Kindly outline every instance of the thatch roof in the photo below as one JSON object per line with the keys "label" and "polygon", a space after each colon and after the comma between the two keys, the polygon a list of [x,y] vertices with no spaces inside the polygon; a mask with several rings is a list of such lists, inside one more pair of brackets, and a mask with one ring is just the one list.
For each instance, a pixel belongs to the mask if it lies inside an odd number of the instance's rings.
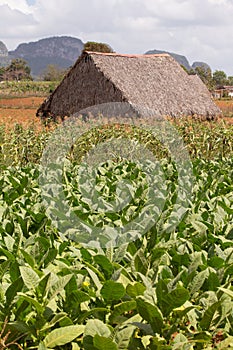
{"label": "thatch roof", "polygon": [[189,76],[173,58],[167,54],[143,55],[126,55],[111,53],[83,52],[74,65],[57,88],[41,106],[38,110],[37,115],[43,117],[69,116],[91,106],[111,102],[126,102],[136,110],[140,110],[141,115],[143,110],[145,114],[147,109],[152,110],[155,116],[171,116],[196,115],[212,118],[222,113],[212,100],[209,92],[200,79],[196,76]]}

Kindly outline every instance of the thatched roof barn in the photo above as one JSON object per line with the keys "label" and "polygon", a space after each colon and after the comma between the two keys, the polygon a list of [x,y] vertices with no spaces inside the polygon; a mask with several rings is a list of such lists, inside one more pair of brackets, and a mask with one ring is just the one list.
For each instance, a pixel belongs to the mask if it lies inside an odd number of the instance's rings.
{"label": "thatched roof barn", "polygon": [[222,113],[212,100],[209,91],[198,77],[189,76],[177,62],[169,54],[139,55],[127,55],[111,53],[83,52],[61,83],[56,89],[37,111],[37,116],[45,117],[70,116],[88,107],[109,102],[126,102],[135,110],[140,106],[140,111],[149,109],[154,111],[154,116],[173,116],[194,115],[205,116],[210,119]]}

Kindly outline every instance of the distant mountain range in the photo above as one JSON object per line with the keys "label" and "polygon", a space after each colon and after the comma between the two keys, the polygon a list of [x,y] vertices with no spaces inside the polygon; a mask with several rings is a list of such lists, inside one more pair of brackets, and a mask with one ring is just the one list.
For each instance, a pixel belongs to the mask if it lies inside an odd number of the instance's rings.
{"label": "distant mountain range", "polygon": [[182,55],[166,51],[160,50],[152,50],[148,51],[144,54],[156,54],[167,53],[171,55],[178,63],[182,65],[188,70],[194,69],[198,67],[202,67],[206,69],[210,68],[210,67],[207,63],[203,62],[198,62],[200,61],[194,62],[191,66],[190,64],[186,57]]}
{"label": "distant mountain range", "polygon": [[[59,37],[52,37],[39,40],[34,42],[24,43],[20,44],[14,51],[8,51],[4,43],[0,41],[0,66],[5,66],[9,63],[11,59],[18,58],[22,58],[27,61],[31,69],[32,77],[40,77],[48,64],[56,65],[62,68],[67,68],[73,65],[82,51],[84,44],[80,39],[68,36],[61,36]],[[189,70],[198,66],[209,68],[209,65],[203,62],[194,62],[191,66],[186,57],[175,53],[158,50],[150,50],[144,54],[151,54],[168,53],[180,64]]]}
{"label": "distant mountain range", "polygon": [[9,58],[22,58],[26,60],[31,68],[32,74],[34,76],[38,76],[42,74],[44,69],[50,64],[56,65],[62,68],[67,68],[73,65],[77,58],[81,53],[83,48],[83,44],[81,40],[77,38],[65,36],[59,37],[54,37],[42,39],[38,41],[34,42],[20,44],[15,50],[9,52]]}

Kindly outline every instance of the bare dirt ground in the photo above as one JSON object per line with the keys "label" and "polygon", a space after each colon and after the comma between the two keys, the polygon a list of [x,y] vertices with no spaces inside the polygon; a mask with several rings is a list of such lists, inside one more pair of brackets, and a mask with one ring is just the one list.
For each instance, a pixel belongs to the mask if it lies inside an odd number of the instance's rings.
{"label": "bare dirt ground", "polygon": [[[36,112],[41,103],[44,101],[45,97],[32,96],[26,97],[0,98],[0,125],[4,124],[6,128],[13,128],[16,124],[20,124],[25,128],[34,126],[33,127],[39,130],[42,128],[40,119],[36,117]],[[233,100],[217,100],[216,103],[220,108],[223,112],[225,121],[230,124],[233,124]]]}
{"label": "bare dirt ground", "polygon": [[43,101],[45,99],[42,97],[25,97],[23,98],[4,98],[0,99],[0,108],[16,108],[18,109],[23,108],[21,109],[30,108],[38,108]]}
{"label": "bare dirt ground", "polygon": [[218,100],[214,102],[219,106],[219,108],[222,110],[224,117],[223,117],[226,122],[230,124],[233,124],[233,99],[229,100]]}
{"label": "bare dirt ground", "polygon": [[40,118],[36,117],[36,112],[41,103],[44,101],[44,97],[26,97],[24,98],[10,98],[0,99],[0,125],[4,124],[6,128],[13,128],[16,124],[20,124],[26,128],[32,126],[39,130],[41,126]]}

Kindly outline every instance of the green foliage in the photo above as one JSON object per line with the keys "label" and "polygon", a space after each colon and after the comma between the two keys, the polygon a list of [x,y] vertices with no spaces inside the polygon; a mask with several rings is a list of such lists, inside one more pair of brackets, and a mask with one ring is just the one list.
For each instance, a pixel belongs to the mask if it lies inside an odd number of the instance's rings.
{"label": "green foliage", "polygon": [[[233,332],[233,288],[233,243],[233,201],[232,180],[233,176],[232,129],[224,129],[220,124],[212,124],[210,129],[205,125],[181,123],[177,126],[184,136],[192,155],[194,176],[193,201],[185,216],[181,219],[177,228],[168,234],[165,225],[167,214],[174,204],[176,171],[169,159],[161,159],[167,185],[169,189],[164,209],[155,226],[143,236],[130,243],[114,248],[88,248],[71,240],[63,240],[51,222],[42,203],[38,179],[39,173],[38,164],[44,145],[48,138],[48,133],[38,135],[31,130],[25,131],[18,127],[9,135],[1,132],[0,208],[0,326],[2,330],[0,341],[13,342],[12,349],[18,344],[24,349],[82,349],[86,350],[123,349],[209,349],[213,348],[224,349],[232,346]],[[129,163],[118,160],[109,167],[109,163],[101,166],[96,180],[104,196],[112,201],[117,197],[115,183],[125,178],[142,186],[135,200],[139,209],[144,203],[145,178],[142,171],[136,171]],[[86,216],[86,220],[96,220],[97,225],[105,224],[116,226],[121,224],[117,216],[94,212],[80,196],[77,174],[78,164],[67,160],[67,166],[64,172],[64,188],[70,201],[70,205],[77,214]],[[93,131],[87,143],[82,140],[77,145],[87,151],[100,133]],[[132,131],[152,148],[159,145],[146,134],[138,135],[139,130]],[[109,129],[104,137],[114,132]],[[85,210],[80,210],[80,205],[85,205]],[[127,214],[122,211],[120,219]]]}
{"label": "green foliage", "polygon": [[0,126],[0,169],[7,166],[12,165],[19,165],[23,166],[29,163],[39,163],[45,145],[49,137],[49,133],[45,130],[42,134],[37,132],[33,125],[29,129],[24,130],[20,124],[16,124],[14,128],[10,131],[6,132],[4,126]]}
{"label": "green foliage", "polygon": [[220,70],[216,70],[213,74],[213,80],[216,86],[223,86],[228,84],[227,77],[226,73],[225,72]]}
{"label": "green foliage", "polygon": [[194,73],[198,75],[203,82],[208,88],[209,90],[213,90],[214,86],[214,83],[211,70],[210,68],[200,67],[196,67],[194,71]]}
{"label": "green foliage", "polygon": [[88,41],[88,42],[84,44],[84,48],[83,51],[104,52],[102,53],[111,53],[115,52],[113,50],[108,44],[99,42],[94,42]]}
{"label": "green foliage", "polygon": [[[199,158],[210,159],[221,158],[233,156],[233,146],[232,141],[233,129],[232,125],[216,122],[205,122],[197,121],[185,118],[180,118],[173,121],[178,130],[182,136],[191,157],[193,159]],[[20,124],[16,124],[14,129],[6,133],[4,126],[0,126],[0,167],[11,165],[19,165],[23,166],[29,163],[39,163],[44,148],[50,136],[50,132],[44,128],[39,134],[32,125],[29,129],[24,130]],[[69,155],[69,160],[79,162],[86,153],[95,145],[113,137],[119,137],[124,130],[124,127],[116,129],[107,129],[99,131],[99,129],[94,129],[86,135],[79,139],[72,149]],[[135,128],[125,136],[131,139],[135,139],[144,144],[160,159],[167,156],[167,152],[156,139],[149,134]]]}
{"label": "green foliage", "polygon": [[31,81],[27,80],[29,81],[5,81],[1,83],[0,88],[0,95],[1,97],[22,96],[28,95],[39,96],[48,96],[48,94],[54,90],[59,83],[60,82]]}
{"label": "green foliage", "polygon": [[51,81],[60,82],[63,78],[67,71],[67,69],[63,69],[58,66],[50,64],[46,68],[43,72],[42,75],[42,80],[45,81]]}
{"label": "green foliage", "polygon": [[233,76],[228,76],[228,85],[233,86]]}
{"label": "green foliage", "polygon": [[194,69],[189,70],[189,71],[183,66],[181,67],[189,74],[197,74],[210,91],[218,88],[219,87],[226,85],[233,85],[233,77],[231,76],[227,76],[225,72],[221,70],[217,70],[212,74],[211,68],[207,68],[203,66],[199,66]]}
{"label": "green foliage", "polygon": [[11,61],[10,65],[5,68],[4,76],[4,80],[14,80],[18,81],[23,80],[32,80],[32,78],[30,74],[31,70],[27,63],[24,59],[18,58],[16,58]]}

